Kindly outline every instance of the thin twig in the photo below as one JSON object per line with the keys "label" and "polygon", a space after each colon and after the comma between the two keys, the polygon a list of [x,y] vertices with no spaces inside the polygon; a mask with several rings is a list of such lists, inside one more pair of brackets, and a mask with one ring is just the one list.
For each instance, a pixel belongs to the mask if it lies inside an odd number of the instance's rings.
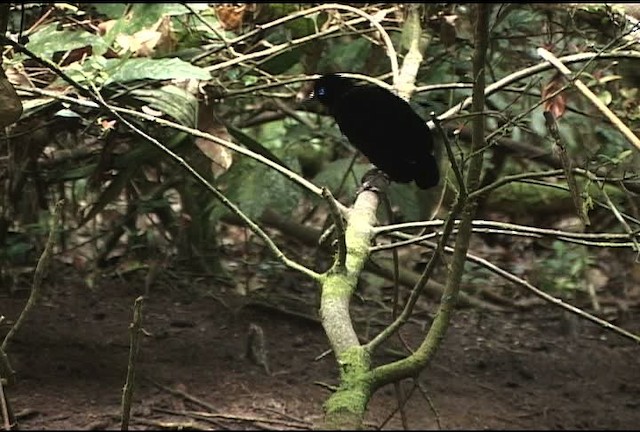
{"label": "thin twig", "polygon": [[[640,255],[640,244],[636,238],[638,233],[637,231],[634,232],[610,197],[604,186],[605,186],[604,182],[597,179],[595,177],[592,173],[587,172],[591,180],[596,181],[599,187],[601,192],[605,198],[606,204],[607,204],[617,220],[618,220],[626,232],[628,233],[629,237],[633,243],[633,249]],[[637,261],[639,255],[637,255],[636,260]]]}
{"label": "thin twig", "polygon": [[[546,301],[562,308],[578,316],[593,322],[606,329],[614,332],[637,343],[640,343],[640,336],[632,333],[580,309],[546,293],[536,287],[525,280],[520,278],[484,259],[469,253],[467,253],[465,258],[469,261],[479,265],[500,276],[526,289]],[[438,244],[426,241],[423,243],[431,248],[436,248]],[[449,254],[453,253],[453,248],[446,246],[445,251]]]}
{"label": "thin twig", "polygon": [[[398,411],[403,411],[406,404],[408,402],[416,388],[414,385],[410,390],[408,395],[406,395],[403,399],[398,401],[398,404],[394,408],[380,424],[376,426],[376,429],[381,430],[390,422]],[[403,419],[403,426],[404,430],[408,430],[408,428],[405,424],[405,422]],[[397,382],[393,384],[399,385],[402,382]]]}
{"label": "thin twig", "polygon": [[337,241],[337,256],[335,264],[335,270],[341,273],[345,271],[345,267],[347,252],[345,237],[345,227],[342,218],[342,216],[336,203],[337,202],[328,188],[324,187],[322,189],[322,194],[329,206],[329,209],[334,220],[335,234]]}
{"label": "thin twig", "polygon": [[[489,96],[518,81],[548,70],[553,69],[553,66],[547,61],[535,65],[515,72],[505,77],[486,87],[485,92],[485,96]],[[584,53],[565,56],[558,59],[563,63],[568,64],[590,61],[597,58],[601,60],[626,58],[633,59],[640,59],[640,52],[636,51],[619,51],[621,52],[599,53]],[[473,98],[467,97],[461,102],[438,116],[439,121],[447,120],[454,115],[470,106]]]}
{"label": "thin twig", "polygon": [[[473,223],[474,228],[484,228],[489,227],[516,232],[538,234],[542,236],[548,236],[562,238],[592,240],[601,240],[616,241],[629,240],[631,237],[640,235],[638,231],[632,232],[628,234],[616,233],[587,233],[566,231],[554,229],[540,228],[532,226],[504,222],[481,220],[474,220]],[[421,221],[381,226],[379,230],[376,230],[376,235],[384,234],[395,231],[399,231],[407,229],[415,229],[428,227],[437,228],[444,224],[443,220],[439,219],[430,221]],[[459,219],[453,223],[459,224]],[[376,249],[381,246],[377,246],[372,249]]]}
{"label": "thin twig", "polygon": [[4,350],[0,348],[0,379],[6,379],[8,384],[14,384],[15,380],[15,372],[12,368],[11,364],[7,355]]}
{"label": "thin twig", "polygon": [[[476,209],[475,201],[459,194],[455,207],[461,214],[460,231],[456,238],[455,250],[448,272],[447,280],[436,315],[425,337],[414,353],[406,358],[379,366],[370,372],[370,378],[374,389],[402,378],[414,376],[424,368],[437,351],[449,325],[456,306],[466,257],[472,232],[472,223]],[[485,102],[485,72],[489,33],[489,18],[493,4],[478,3],[475,8],[473,71],[474,82],[472,110],[480,114],[473,120],[472,141],[472,151],[476,150],[484,144],[485,118],[482,112]],[[466,185],[468,192],[476,189],[480,181],[483,159],[483,154],[478,154],[470,160],[466,178]],[[454,217],[452,209],[448,223],[452,230]],[[438,248],[443,247],[441,238]]]}
{"label": "thin twig", "polygon": [[[327,9],[336,9],[349,11],[361,17],[347,22],[350,24],[355,24],[359,22],[368,21],[378,30],[385,45],[387,55],[390,61],[394,82],[398,80],[399,72],[397,54],[390,38],[387,32],[374,17],[359,9],[348,5],[340,4],[324,4],[293,15],[296,18]],[[276,53],[310,41],[331,33],[338,31],[341,27],[340,25],[335,25],[323,31],[310,35],[294,39],[288,42],[273,46],[264,50],[243,55],[205,68],[207,70],[211,72],[221,69],[249,60],[262,57]],[[275,22],[281,20],[276,20],[268,26],[273,26]],[[263,30],[267,25],[262,26]]]}
{"label": "thin twig", "polygon": [[179,396],[202,407],[207,409],[213,412],[218,410],[217,408],[211,404],[188,393],[184,391],[172,388],[164,385],[148,377],[145,377],[145,381],[146,380],[157,387],[175,396]]}
{"label": "thin twig", "polygon": [[2,379],[0,377],[0,410],[2,415],[3,423],[4,430],[9,431],[12,429],[12,425],[14,421],[12,417],[8,399],[7,400]]}
{"label": "thin twig", "polygon": [[143,295],[135,299],[133,310],[133,322],[129,325],[130,337],[130,348],[126,380],[123,390],[122,403],[122,407],[121,430],[125,431],[128,430],[129,424],[132,400],[135,383],[135,375],[140,343],[140,338],[142,326],[142,315]]}
{"label": "thin twig", "polygon": [[189,411],[185,410],[183,411],[161,408],[152,408],[159,412],[176,415],[180,415],[190,417],[204,419],[221,419],[254,423],[262,423],[273,424],[301,429],[308,429],[312,426],[310,423],[302,421],[291,421],[279,419],[272,419],[264,417],[260,417],[247,415],[239,415],[209,412]]}
{"label": "thin twig", "polygon": [[397,91],[398,96],[408,101],[416,87],[415,82],[417,74],[423,59],[422,53],[426,52],[427,48],[426,44],[421,43],[423,34],[420,22],[420,13],[419,9],[423,6],[419,4],[411,4],[407,5],[408,11],[407,17],[403,25],[403,33],[406,29],[409,42],[409,47],[405,57],[398,77],[394,77],[394,86]]}
{"label": "thin twig", "polygon": [[29,313],[36,304],[40,294],[42,283],[47,272],[47,268],[50,262],[63,206],[64,200],[61,200],[56,203],[52,218],[51,227],[45,248],[40,257],[37,264],[34,275],[33,283],[30,295],[24,308],[16,322],[6,335],[0,349],[6,353],[9,343],[24,323]]}
{"label": "thin twig", "polygon": [[431,398],[428,393],[425,385],[416,377],[415,382],[420,392],[424,398],[427,402],[430,408],[434,415],[438,429],[438,430],[442,430],[442,426],[439,414]]}
{"label": "thin twig", "polygon": [[458,183],[458,187],[462,194],[466,196],[467,192],[465,184],[463,175],[454,153],[450,142],[447,136],[442,127],[440,122],[434,112],[432,112],[431,117],[436,129],[439,133],[442,138],[447,154],[449,160],[455,176]]}
{"label": "thin twig", "polygon": [[442,236],[438,242],[438,246],[435,250],[425,268],[418,281],[412,290],[408,300],[399,316],[387,327],[370,341],[366,344],[365,348],[370,352],[374,352],[378,347],[408,321],[419,298],[436,266],[440,261],[444,251],[444,248],[453,230],[455,219],[462,209],[463,201],[459,195],[457,200],[448,217],[444,224]]}
{"label": "thin twig", "polygon": [[229,42],[221,32],[220,32],[212,25],[205,19],[202,16],[199,12],[195,10],[187,3],[181,4],[186,8],[206,27],[213,33],[222,41],[226,48],[231,54],[235,56],[240,56],[229,43]]}

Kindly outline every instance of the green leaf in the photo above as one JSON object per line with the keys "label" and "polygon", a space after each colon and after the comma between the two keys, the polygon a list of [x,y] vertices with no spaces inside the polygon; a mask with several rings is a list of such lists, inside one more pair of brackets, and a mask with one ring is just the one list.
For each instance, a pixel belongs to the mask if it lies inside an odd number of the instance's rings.
{"label": "green leaf", "polygon": [[[281,174],[266,166],[247,158],[242,158],[239,162],[235,163],[229,171],[222,176],[220,180],[227,180],[227,197],[233,202],[250,218],[254,220],[260,217],[267,208],[273,208],[282,213],[291,213],[298,204],[302,194],[301,190]],[[294,159],[286,162],[291,166],[295,165]],[[220,205],[216,210],[220,209]]]}
{"label": "green leaf", "polygon": [[111,76],[104,85],[115,82],[120,83],[137,80],[148,79],[159,80],[182,79],[194,79],[207,80],[211,78],[210,73],[205,69],[176,58],[150,59],[152,58],[131,58],[124,61],[120,59],[108,59],[106,62],[106,70]]}
{"label": "green leaf", "polygon": [[609,91],[605,90],[598,95],[598,97],[604,104],[608,106],[612,101],[612,95]]}
{"label": "green leaf", "polygon": [[618,155],[618,156],[613,159],[614,163],[618,164],[620,163],[629,157],[633,154],[633,151],[628,149],[623,151]]}
{"label": "green leaf", "polygon": [[[192,13],[183,4],[179,3],[164,3],[163,6],[162,13],[167,15],[174,16],[179,16]],[[197,12],[204,12],[212,8],[206,3],[187,3],[188,6],[193,10]]]}
{"label": "green leaf", "polygon": [[297,20],[290,21],[286,26],[287,29],[290,30],[292,38],[298,38],[306,36],[313,34],[316,30],[316,24],[314,20],[309,17],[304,17]]}
{"label": "green leaf", "polygon": [[292,73],[291,68],[300,64],[300,59],[303,52],[301,48],[297,47],[286,51],[264,62],[262,66],[263,70],[275,75],[282,74],[286,72]]}
{"label": "green leaf", "polygon": [[109,18],[114,19],[121,17],[124,13],[126,9],[127,5],[126,3],[87,3],[88,8],[93,8],[98,14],[103,15]]}
{"label": "green leaf", "polygon": [[357,71],[362,70],[369,55],[371,48],[371,43],[365,38],[353,39],[344,37],[337,40],[322,58],[318,66],[318,70]]}
{"label": "green leaf", "polygon": [[226,124],[227,129],[231,136],[241,144],[248,149],[255,153],[259,154],[272,161],[280,165],[288,168],[286,164],[272,152],[266,147],[261,143],[253,138],[242,131],[228,124]]}
{"label": "green leaf", "polygon": [[130,93],[136,98],[147,103],[152,108],[162,112],[168,116],[172,117],[177,122],[189,127],[195,127],[197,118],[198,103],[196,97],[181,88],[174,85],[166,85],[158,89],[140,89],[134,90]]}
{"label": "green leaf", "polygon": [[603,77],[598,80],[601,85],[614,81],[621,80],[623,77],[620,75],[609,75]]}
{"label": "green leaf", "polygon": [[[340,185],[351,162],[351,157],[336,160],[324,166],[323,170],[314,178],[314,183],[320,186],[327,186],[334,194]],[[344,185],[342,192],[350,196],[354,194],[358,186],[363,175],[371,168],[371,164],[357,163],[353,165],[353,172],[355,179],[350,175]]]}
{"label": "green leaf", "polygon": [[177,3],[136,3],[132,5],[130,12],[127,16],[126,20],[127,24],[123,32],[130,35],[136,32],[143,29],[149,28],[158,22],[159,19],[166,15],[172,16],[190,14],[189,10],[181,4]]}
{"label": "green leaf", "polygon": [[[392,205],[400,208],[404,220],[419,220],[422,218],[418,196],[416,192],[418,190],[416,186],[412,184],[408,184],[392,182],[389,188],[389,199]],[[384,221],[387,219],[386,212]]]}
{"label": "green leaf", "polygon": [[56,170],[50,171],[46,173],[45,177],[48,181],[55,182],[73,181],[89,177],[93,174],[96,168],[97,164],[95,163],[92,163],[84,165],[75,168],[61,167]]}
{"label": "green leaf", "polygon": [[27,253],[34,249],[33,243],[23,242],[19,242],[11,244],[6,248],[5,253],[7,259],[11,260],[18,259],[22,257],[26,257]]}
{"label": "green leaf", "polygon": [[28,49],[41,56],[51,59],[56,52],[64,52],[83,47],[91,46],[94,52],[105,52],[108,47],[106,43],[101,37],[83,30],[74,31],[68,30],[58,31],[56,22],[43,27],[32,35],[26,46]]}

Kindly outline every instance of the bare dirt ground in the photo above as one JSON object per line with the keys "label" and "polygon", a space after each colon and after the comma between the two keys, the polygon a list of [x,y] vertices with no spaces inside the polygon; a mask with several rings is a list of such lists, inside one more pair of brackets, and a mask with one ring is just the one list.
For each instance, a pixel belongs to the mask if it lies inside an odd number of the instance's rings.
{"label": "bare dirt ground", "polygon": [[[409,429],[535,429],[636,429],[640,424],[640,346],[591,324],[568,320],[562,311],[550,306],[541,306],[526,312],[490,313],[469,309],[459,311],[437,357],[419,379],[433,404],[433,409],[417,389],[405,408]],[[319,358],[329,347],[319,323],[248,304],[235,312],[221,302],[222,297],[173,292],[154,292],[145,300],[143,328],[148,332],[141,345],[138,376],[131,421],[131,429],[185,428],[234,429],[309,429],[322,418],[322,402],[330,395],[326,385],[335,385],[337,372],[332,354]],[[119,429],[120,404],[129,350],[128,326],[131,320],[133,300],[140,294],[141,281],[103,281],[98,289],[90,290],[74,278],[58,277],[56,283],[47,282],[45,294],[8,351],[19,382],[7,390],[12,408],[18,416],[20,429]],[[371,403],[366,425],[372,429],[393,413],[397,403],[392,385],[378,392]],[[249,324],[261,326],[266,342],[269,373],[246,357]],[[23,295],[0,295],[0,313],[8,319],[0,326],[0,336],[4,336],[11,321],[17,318],[27,299]],[[633,309],[617,322],[630,331],[640,331],[640,316]],[[425,332],[419,322],[405,329],[403,336],[414,345]],[[383,426],[387,429],[401,428],[399,413]],[[389,349],[377,359],[378,363],[395,358]],[[412,391],[412,382],[404,382],[405,393]],[[307,304],[314,311],[316,304]]]}

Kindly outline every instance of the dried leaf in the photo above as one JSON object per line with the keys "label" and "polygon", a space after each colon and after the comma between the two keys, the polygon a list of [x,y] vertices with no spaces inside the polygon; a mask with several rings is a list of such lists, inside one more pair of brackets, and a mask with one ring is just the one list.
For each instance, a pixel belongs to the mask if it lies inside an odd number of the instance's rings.
{"label": "dried leaf", "polygon": [[6,71],[6,75],[9,82],[15,86],[35,87],[29,76],[25,71],[24,66],[20,64],[21,65],[16,65],[7,67]]}
{"label": "dried leaf", "polygon": [[0,77],[0,127],[6,127],[18,121],[23,111],[22,103],[13,86],[6,77]]}
{"label": "dried leaf", "polygon": [[166,53],[173,52],[177,44],[177,40],[174,34],[175,33],[172,24],[171,17],[168,15],[164,15],[156,24],[155,30],[160,33],[161,37],[157,44],[157,51],[161,53]]}
{"label": "dried leaf", "polygon": [[440,21],[440,38],[445,47],[450,47],[455,43],[456,39],[456,21],[458,21],[458,15],[444,15]]}
{"label": "dried leaf", "polygon": [[243,23],[244,17],[247,10],[247,4],[221,4],[214,7],[215,8],[218,18],[225,30],[232,31],[240,29]]}
{"label": "dried leaf", "polygon": [[593,288],[597,291],[601,289],[607,285],[609,278],[603,271],[598,268],[590,268],[586,270],[586,279],[588,283],[592,284]]}
{"label": "dried leaf", "polygon": [[162,36],[160,32],[153,30],[144,29],[135,33],[133,36],[132,50],[135,55],[139,57],[150,57],[153,53]]}
{"label": "dried leaf", "polygon": [[[211,168],[215,178],[219,177],[229,169],[233,162],[233,153],[227,148],[214,142],[199,137],[195,139],[195,143],[202,152],[206,156],[212,161]],[[202,103],[199,110],[198,129],[231,142],[232,138],[223,123],[218,120],[210,106]]]}
{"label": "dried leaf", "polygon": [[97,24],[98,32],[100,36],[104,36],[107,33],[117,24],[118,20],[113,19],[111,20],[104,21],[102,22]]}
{"label": "dried leaf", "polygon": [[571,196],[578,215],[581,219],[585,226],[590,225],[590,220],[588,215],[588,211],[591,207],[588,194],[585,195],[585,199],[583,200],[580,188],[577,182],[572,169],[572,162],[567,153],[558,129],[558,125],[551,111],[543,111],[548,131],[554,140],[554,144],[552,150],[561,161]]}
{"label": "dried leaf", "polygon": [[170,20],[170,16],[163,16],[150,27],[140,30],[132,35],[120,34],[116,37],[116,41],[123,52],[130,51],[134,57],[149,57],[158,52],[164,53],[170,52],[175,48],[176,42]]}
{"label": "dried leaf", "polygon": [[544,101],[543,106],[544,111],[550,112],[557,121],[565,112],[567,98],[565,90],[553,97],[549,98],[549,96],[560,90],[565,85],[561,74],[556,74],[543,89],[541,97]]}

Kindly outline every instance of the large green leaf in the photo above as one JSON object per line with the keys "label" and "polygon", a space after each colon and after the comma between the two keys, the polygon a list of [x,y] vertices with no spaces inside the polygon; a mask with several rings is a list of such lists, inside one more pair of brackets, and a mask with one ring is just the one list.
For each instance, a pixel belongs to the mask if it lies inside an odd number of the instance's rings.
{"label": "large green leaf", "polygon": [[[134,26],[144,26],[146,22],[153,23],[163,15],[168,15],[175,16],[190,13],[188,9],[180,3],[141,3],[132,5],[131,12],[132,17],[135,17],[134,22]],[[104,15],[111,19],[118,19],[123,15],[127,7],[127,3],[89,3],[87,5],[95,9],[98,14]],[[203,11],[209,8],[209,5],[205,3],[186,3],[193,9],[197,11]]]}
{"label": "large green leaf", "polygon": [[41,56],[51,59],[55,52],[65,52],[71,50],[88,46],[93,47],[94,52],[105,52],[108,47],[105,41],[100,36],[81,30],[76,31],[66,30],[57,30],[57,24],[53,23],[43,27],[31,36],[29,42],[26,46],[28,49]]}
{"label": "large green leaf", "polygon": [[295,66],[301,68],[300,59],[305,50],[298,47],[285,51],[281,54],[269,59],[262,64],[262,69],[274,75],[282,74],[286,72],[295,73],[295,71],[290,69]]}
{"label": "large green leaf", "polygon": [[159,80],[182,79],[194,79],[207,80],[212,77],[205,69],[176,58],[150,59],[152,58],[131,58],[126,60],[116,59],[108,59],[106,62],[106,71],[109,73],[110,77],[105,84],[113,83],[115,82],[120,83],[145,79]]}
{"label": "large green leaf", "polygon": [[173,85],[167,85],[157,89],[137,89],[130,92],[132,96],[147,103],[151,107],[156,110],[160,111],[176,120],[179,123],[191,127],[195,127],[197,116],[197,109],[198,105],[196,97],[189,93],[183,89]]}
{"label": "large green leaf", "polygon": [[111,19],[116,19],[121,17],[124,13],[127,7],[127,3],[89,3],[86,5],[90,8],[94,9],[97,14],[106,16]]}
{"label": "large green leaf", "polygon": [[280,165],[288,168],[287,165],[270,150],[261,143],[239,129],[227,124],[226,126],[228,131],[234,139],[244,146],[248,149],[255,153],[259,154],[272,161]]}
{"label": "large green leaf", "polygon": [[[232,167],[220,180],[226,182],[227,197],[236,204],[249,217],[255,220],[260,217],[267,208],[273,208],[284,214],[290,214],[298,204],[301,198],[301,190],[281,174],[266,166],[247,158],[243,158],[235,163]],[[297,170],[296,160],[286,160],[288,165]],[[220,205],[216,210],[222,210]]]}
{"label": "large green leaf", "polygon": [[[405,184],[392,182],[390,185],[388,195],[392,206],[398,206],[402,214],[404,220],[413,221],[422,219],[420,208],[420,204],[416,192],[419,189],[413,184]],[[385,212],[384,221],[388,217]]]}
{"label": "large green leaf", "polygon": [[[324,166],[323,170],[314,178],[314,183],[320,186],[326,186],[335,194],[344,177],[353,158],[349,157],[336,160]],[[353,167],[353,175],[350,175],[344,185],[342,192],[350,196],[354,195],[363,175],[371,168],[371,164],[357,163]],[[355,183],[353,177],[355,175]]]}
{"label": "large green leaf", "polygon": [[353,39],[344,37],[335,41],[329,49],[325,50],[325,54],[319,62],[318,70],[353,71],[361,71],[364,67],[372,46],[368,40],[363,38]]}

